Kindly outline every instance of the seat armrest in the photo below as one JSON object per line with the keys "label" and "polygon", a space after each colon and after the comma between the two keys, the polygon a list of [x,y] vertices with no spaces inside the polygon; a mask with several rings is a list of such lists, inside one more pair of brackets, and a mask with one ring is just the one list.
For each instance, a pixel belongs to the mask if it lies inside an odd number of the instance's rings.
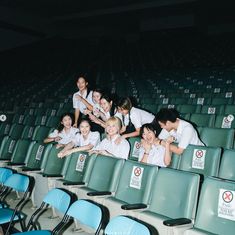
{"label": "seat armrest", "polygon": [[87,195],[90,196],[100,196],[111,195],[112,193],[108,191],[91,191],[93,192],[88,192]]}
{"label": "seat armrest", "polygon": [[142,209],[147,208],[147,205],[142,203],[137,203],[135,204],[125,204],[120,207],[124,210]]}
{"label": "seat armrest", "polygon": [[190,224],[192,221],[190,219],[186,218],[178,218],[176,219],[171,219],[163,221],[163,224],[167,226],[177,226],[181,225]]}
{"label": "seat armrest", "polygon": [[70,186],[75,185],[85,185],[85,182],[76,182],[64,181],[63,184],[64,185]]}

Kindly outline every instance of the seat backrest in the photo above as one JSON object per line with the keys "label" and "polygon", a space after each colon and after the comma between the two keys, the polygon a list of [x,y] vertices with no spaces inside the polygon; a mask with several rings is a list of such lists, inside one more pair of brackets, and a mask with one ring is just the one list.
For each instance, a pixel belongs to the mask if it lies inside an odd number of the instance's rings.
{"label": "seat backrest", "polygon": [[30,145],[31,141],[26,139],[19,139],[16,143],[16,144],[11,157],[11,163],[16,163],[14,164],[20,163],[24,163],[24,161],[26,157],[28,149]]}
{"label": "seat backrest", "polygon": [[[67,164],[64,175],[64,181],[75,182],[83,182],[87,183],[95,160],[95,155],[89,156],[87,152],[75,152],[77,153],[73,153],[71,156],[67,157],[65,164]],[[86,173],[86,178],[85,175],[85,171]],[[89,174],[88,172],[89,170]]]}
{"label": "seat backrest", "polygon": [[14,174],[13,174],[5,181],[4,185],[13,189],[19,192],[26,192],[29,188],[30,184],[30,180],[29,176],[17,173]]}
{"label": "seat backrest", "polygon": [[46,157],[45,155],[42,161],[41,167],[42,171],[43,174],[48,175],[60,175],[62,172],[63,167],[65,160],[65,158],[58,158],[58,153],[62,150],[57,148],[56,149],[56,145],[53,145],[50,149],[50,150]]}
{"label": "seat backrest", "polygon": [[132,137],[128,139],[128,141],[130,144],[130,149],[129,158],[133,160],[138,160],[139,155],[139,151],[141,139],[140,137]]}
{"label": "seat backrest", "polygon": [[57,188],[53,188],[55,189],[50,190],[46,195],[43,200],[43,202],[44,202],[51,206],[55,208],[59,211],[63,213],[66,213],[70,205],[71,201],[71,195],[62,189]]}
{"label": "seat backrest", "polygon": [[214,126],[215,116],[215,115],[208,114],[193,113],[190,117],[190,121],[196,124],[197,126],[202,127],[212,127]]}
{"label": "seat backrest", "polygon": [[13,173],[13,171],[11,169],[3,167],[0,167],[0,184],[6,183],[5,182]]}
{"label": "seat backrest", "polygon": [[48,135],[51,129],[50,127],[42,126],[36,126],[33,133],[32,138],[32,140],[41,141],[43,141]]}
{"label": "seat backrest", "polygon": [[233,181],[222,180],[217,178],[208,177],[203,183],[201,191],[200,196],[198,207],[197,214],[194,227],[205,231],[209,233],[221,235],[228,234],[234,234],[235,228],[235,217],[234,213],[235,195],[235,182]]}
{"label": "seat backrest", "polygon": [[93,168],[87,185],[89,188],[100,191],[111,191],[111,192],[115,191],[119,180],[120,174],[124,161],[125,160],[117,158],[106,156],[98,155],[95,160]]}
{"label": "seat backrest", "polygon": [[223,114],[224,112],[224,105],[203,105],[201,109],[201,113],[208,114]]}
{"label": "seat backrest", "polygon": [[178,218],[185,217],[183,218],[193,219],[195,216],[196,207],[199,188],[199,183],[200,177],[198,174],[166,168],[161,168],[158,172],[155,179],[153,181],[152,190],[152,194],[149,209],[152,212],[165,216],[169,218]]}
{"label": "seat backrest", "polygon": [[218,176],[220,160],[221,156],[221,148],[217,147],[209,147],[201,146],[189,145],[184,151],[180,158],[179,166],[178,169],[191,172],[198,173],[204,176]]}
{"label": "seat backrest", "polygon": [[148,204],[151,191],[151,189],[152,183],[156,175],[158,168],[157,166],[150,165],[146,164],[142,164],[142,163],[129,160],[127,160],[124,164],[121,174],[115,197],[116,198],[130,204],[137,203],[143,203]]}
{"label": "seat backrest", "polygon": [[70,207],[67,213],[67,215],[68,215],[74,218],[80,222],[81,224],[85,225],[90,228],[94,229],[97,232],[94,234],[98,234],[102,226],[103,220],[103,211],[101,207],[97,204],[94,203],[90,201],[81,199],[74,202]]}
{"label": "seat backrest", "polygon": [[177,110],[181,113],[192,113],[190,114],[195,113],[199,113],[201,109],[201,107],[202,106],[198,105],[183,104],[179,105],[178,104]]}
{"label": "seat backrest", "polygon": [[134,235],[138,234],[145,235],[151,235],[151,234],[147,226],[139,221],[140,220],[136,221],[135,219],[126,217],[127,216],[118,216],[111,219],[105,229],[104,234],[107,235],[123,234],[128,235]]}
{"label": "seat backrest", "polygon": [[214,128],[210,128],[204,127],[201,132],[200,134],[201,140],[207,145],[205,146],[220,147],[229,149],[233,147],[234,139],[234,129],[230,129]]}
{"label": "seat backrest", "polygon": [[228,115],[216,115],[215,123],[214,127],[219,128],[232,128],[234,129],[235,128],[235,124],[234,115],[233,117]]}
{"label": "seat backrest", "polygon": [[235,105],[234,104],[232,105],[225,105],[224,114],[228,115],[229,114],[235,115]]}
{"label": "seat backrest", "polygon": [[19,139],[21,137],[23,130],[24,126],[23,125],[14,123],[11,127],[8,135],[12,137],[14,139]]}
{"label": "seat backrest", "polygon": [[8,136],[5,136],[2,140],[0,147],[0,159],[3,160],[10,160],[13,152],[16,145],[17,140],[12,138],[13,137]]}
{"label": "seat backrest", "polygon": [[26,125],[23,130],[22,133],[21,138],[24,139],[31,139],[34,131],[34,126],[30,126]]}
{"label": "seat backrest", "polygon": [[222,158],[219,171],[219,178],[221,178],[235,181],[235,150],[233,149],[228,149],[224,151],[222,155]]}

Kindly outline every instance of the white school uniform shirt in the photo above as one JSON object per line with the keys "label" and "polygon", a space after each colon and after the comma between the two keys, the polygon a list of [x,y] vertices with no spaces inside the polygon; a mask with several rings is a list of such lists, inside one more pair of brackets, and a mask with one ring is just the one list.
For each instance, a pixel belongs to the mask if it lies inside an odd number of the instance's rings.
{"label": "white school uniform shirt", "polygon": [[81,95],[80,91],[79,91],[73,94],[73,108],[75,109],[79,109],[81,113],[84,113],[85,108],[86,110],[86,105],[81,101],[77,98],[76,99],[76,95],[80,95],[81,96],[88,102],[92,105],[94,104],[92,98],[92,91],[89,92],[88,97],[87,95],[87,91],[83,93],[85,94]]}
{"label": "white school uniform shirt", "polygon": [[110,153],[116,157],[120,158],[127,159],[129,154],[130,149],[130,145],[128,141],[126,139],[122,139],[120,143],[121,144],[117,144],[116,145],[115,140],[120,137],[120,135],[116,135],[115,138],[114,138],[111,140],[107,138],[103,139],[93,150],[105,150]]}
{"label": "white school uniform shirt", "polygon": [[[165,151],[165,147],[164,147],[160,145],[152,145],[152,147],[149,152],[148,158],[147,159],[147,163],[149,164],[156,165],[162,167],[166,167],[165,163],[164,162]],[[144,155],[145,150],[142,146],[139,151],[139,156],[138,160],[141,161]]]}
{"label": "white school uniform shirt", "polygon": [[74,143],[76,147],[80,147],[91,144],[94,148],[100,141],[100,136],[99,132],[91,132],[91,130],[86,139],[84,139],[84,138],[79,132],[75,137],[75,139],[73,139],[73,143]]}
{"label": "white school uniform shirt", "polygon": [[193,126],[189,122],[179,119],[179,125],[177,129],[178,130],[171,130],[169,133],[167,130],[163,129],[162,130],[158,137],[161,139],[166,139],[171,136],[175,138],[175,142],[178,143],[178,147],[185,149],[189,144],[202,146],[204,145],[199,138],[197,132]]}
{"label": "white school uniform shirt", "polygon": [[130,120],[132,124],[133,124],[135,128],[139,128],[143,125],[147,123],[151,123],[154,119],[155,118],[154,115],[144,110],[139,109],[134,107],[132,107],[130,111]]}
{"label": "white school uniform shirt", "polygon": [[59,144],[67,144],[73,140],[78,132],[79,132],[79,129],[75,128],[76,127],[72,127],[70,128],[68,133],[65,132],[64,129],[60,132],[58,130],[54,130],[53,132],[49,134],[49,138],[52,138],[61,137],[61,140],[58,141]]}

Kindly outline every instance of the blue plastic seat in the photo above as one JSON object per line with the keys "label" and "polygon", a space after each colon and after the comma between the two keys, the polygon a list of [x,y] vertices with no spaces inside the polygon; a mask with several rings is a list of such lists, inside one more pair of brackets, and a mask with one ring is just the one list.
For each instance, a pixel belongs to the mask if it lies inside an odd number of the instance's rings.
{"label": "blue plastic seat", "polygon": [[110,220],[110,221],[106,227],[104,233],[106,235],[113,235],[120,234],[131,235],[135,235],[139,234],[140,235],[151,235],[149,228],[143,223],[140,221],[135,220],[135,219],[124,216],[117,216]]}

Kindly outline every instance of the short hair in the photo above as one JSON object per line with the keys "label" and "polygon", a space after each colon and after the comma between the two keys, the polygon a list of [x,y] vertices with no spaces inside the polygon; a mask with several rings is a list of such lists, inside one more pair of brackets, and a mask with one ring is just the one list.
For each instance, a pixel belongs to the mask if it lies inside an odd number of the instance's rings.
{"label": "short hair", "polygon": [[72,126],[74,122],[74,115],[72,113],[68,112],[64,113],[60,116],[60,122],[57,128],[60,133],[62,131],[64,127],[63,124],[60,123],[62,122],[64,117],[69,116],[70,117],[72,121]]}
{"label": "short hair", "polygon": [[122,108],[122,109],[130,111],[132,107],[132,103],[130,99],[131,98],[125,97],[127,98],[123,98],[119,101],[117,106],[120,108]]}
{"label": "short hair", "polygon": [[111,117],[106,121],[106,125],[109,124],[114,124],[118,127],[119,131],[122,127],[122,123],[120,119],[120,118],[113,116]]}
{"label": "short hair", "polygon": [[87,118],[82,118],[80,121],[79,126],[80,128],[80,126],[83,122],[87,122],[89,125],[90,127],[91,125],[91,121]]}
{"label": "short hair", "polygon": [[140,137],[142,137],[144,132],[144,128],[146,128],[146,129],[151,131],[154,132],[155,136],[157,136],[156,131],[153,124],[151,123],[145,123],[147,124],[143,124],[140,129]]}
{"label": "short hair", "polygon": [[174,123],[177,119],[178,117],[179,119],[179,112],[175,109],[162,108],[156,115],[155,117],[157,121],[159,121],[165,124],[168,120],[169,121]]}

